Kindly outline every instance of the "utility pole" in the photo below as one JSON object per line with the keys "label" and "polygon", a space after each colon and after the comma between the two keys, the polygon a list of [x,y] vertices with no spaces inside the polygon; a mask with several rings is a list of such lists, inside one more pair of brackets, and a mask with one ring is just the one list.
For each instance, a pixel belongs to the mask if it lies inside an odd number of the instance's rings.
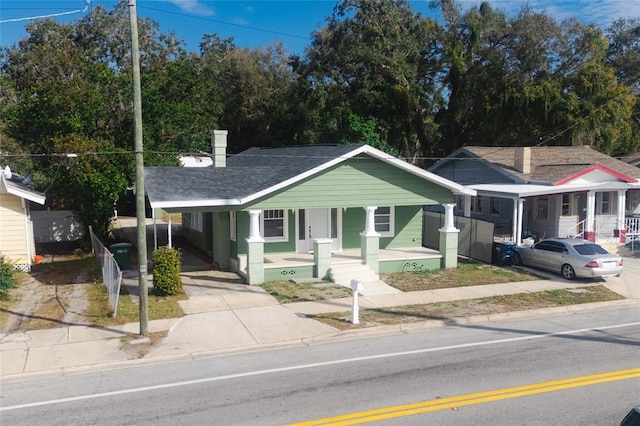
{"label": "utility pole", "polygon": [[132,74],[134,110],[135,142],[135,163],[136,179],[135,183],[136,191],[137,240],[138,252],[139,282],[139,309],[140,335],[148,335],[148,301],[147,278],[147,259],[146,226],[144,178],[143,143],[141,85],[139,51],[137,16],[135,0],[129,0],[129,9],[131,40]]}

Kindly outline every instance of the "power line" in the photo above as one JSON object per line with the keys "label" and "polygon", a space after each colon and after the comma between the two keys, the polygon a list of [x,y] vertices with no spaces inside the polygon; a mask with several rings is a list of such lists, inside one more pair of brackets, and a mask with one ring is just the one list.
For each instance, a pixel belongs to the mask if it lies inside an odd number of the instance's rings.
{"label": "power line", "polygon": [[77,9],[75,10],[56,13],[28,17],[14,18],[10,19],[0,20],[0,23],[16,22],[32,20],[39,19],[62,16],[79,13],[85,13],[88,9],[90,5],[92,0],[85,0],[85,7],[82,9]]}
{"label": "power line", "polygon": [[141,9],[149,10],[179,16],[185,17],[193,19],[197,19],[209,22],[221,24],[235,27],[257,31],[267,33],[288,37],[301,39],[304,40],[310,40],[310,38],[303,36],[286,33],[277,31],[264,29],[245,25],[238,24],[217,20],[204,17],[186,14],[177,12],[173,12],[166,10],[154,8],[146,6],[137,6]]}

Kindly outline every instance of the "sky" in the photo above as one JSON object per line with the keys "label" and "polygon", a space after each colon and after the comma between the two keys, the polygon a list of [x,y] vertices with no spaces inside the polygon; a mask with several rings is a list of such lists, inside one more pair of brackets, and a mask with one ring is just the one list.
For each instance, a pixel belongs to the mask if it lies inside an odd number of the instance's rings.
{"label": "sky", "polygon": [[[327,16],[331,14],[337,0],[136,0],[138,17],[147,17],[158,22],[163,33],[175,32],[178,38],[184,41],[188,51],[197,51],[203,34],[208,33],[216,34],[222,38],[233,37],[235,46],[253,48],[269,45],[274,41],[281,41],[291,54],[304,54],[304,48],[310,44],[312,32],[325,25]],[[26,35],[25,26],[31,18],[49,15],[62,22],[71,22],[86,16],[90,9],[100,5],[111,11],[116,0],[0,0],[0,46],[11,46]],[[510,15],[526,4],[559,20],[574,16],[586,23],[594,23],[604,28],[614,20],[621,17],[640,18],[640,0],[489,0],[493,7]],[[429,7],[429,0],[409,0],[413,10],[427,16],[438,17]],[[481,1],[469,0],[457,0],[464,9],[479,5]]]}

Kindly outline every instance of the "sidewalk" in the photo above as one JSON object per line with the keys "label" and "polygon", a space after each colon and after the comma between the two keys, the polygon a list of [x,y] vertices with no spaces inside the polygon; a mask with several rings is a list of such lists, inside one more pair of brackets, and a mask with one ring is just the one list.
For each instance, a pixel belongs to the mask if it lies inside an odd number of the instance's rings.
{"label": "sidewalk", "polygon": [[[0,375],[3,379],[16,378],[26,374],[60,374],[70,371],[145,362],[157,362],[227,352],[254,350],[281,345],[308,344],[328,339],[351,338],[380,334],[405,333],[411,330],[450,325],[452,320],[431,320],[404,325],[373,327],[347,331],[340,331],[307,317],[314,314],[351,310],[352,298],[313,302],[304,302],[282,305],[260,287],[241,284],[235,274],[196,268],[199,260],[184,252],[186,262],[193,267],[182,273],[184,290],[190,297],[180,303],[186,316],[181,318],[149,321],[149,333],[168,332],[156,345],[150,346],[145,339],[129,340],[139,332],[139,323],[134,323],[116,327],[104,328],[77,326],[0,336]],[[559,278],[545,280],[371,296],[358,299],[361,309],[462,300],[556,289],[574,288],[589,285],[584,282],[568,282]],[[454,320],[458,324],[493,321],[500,319],[558,314],[619,306],[640,306],[640,287],[635,282],[640,273],[640,258],[625,258],[625,271],[622,277],[607,279],[605,285],[628,299],[618,301],[461,318]],[[123,284],[137,290],[137,271],[125,271]],[[138,353],[143,347],[146,354],[140,360]]]}

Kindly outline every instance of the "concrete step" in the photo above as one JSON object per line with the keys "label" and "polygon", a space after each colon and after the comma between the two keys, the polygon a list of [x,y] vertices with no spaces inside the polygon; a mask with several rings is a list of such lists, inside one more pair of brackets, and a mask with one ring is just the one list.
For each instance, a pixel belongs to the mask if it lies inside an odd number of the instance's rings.
{"label": "concrete step", "polygon": [[332,280],[337,284],[351,288],[351,280],[354,279],[361,281],[363,284],[363,288],[360,294],[365,297],[374,295],[398,293],[398,290],[390,286],[383,281],[379,279],[379,275],[374,272],[369,266],[361,263],[353,263],[345,264],[332,265],[331,272]]}
{"label": "concrete step", "polygon": [[378,280],[379,276],[367,265],[360,263],[351,263],[347,264],[343,263],[341,264],[332,264],[331,269],[331,277],[333,281],[342,285],[349,286],[352,279],[356,279],[364,282],[369,281]]}

